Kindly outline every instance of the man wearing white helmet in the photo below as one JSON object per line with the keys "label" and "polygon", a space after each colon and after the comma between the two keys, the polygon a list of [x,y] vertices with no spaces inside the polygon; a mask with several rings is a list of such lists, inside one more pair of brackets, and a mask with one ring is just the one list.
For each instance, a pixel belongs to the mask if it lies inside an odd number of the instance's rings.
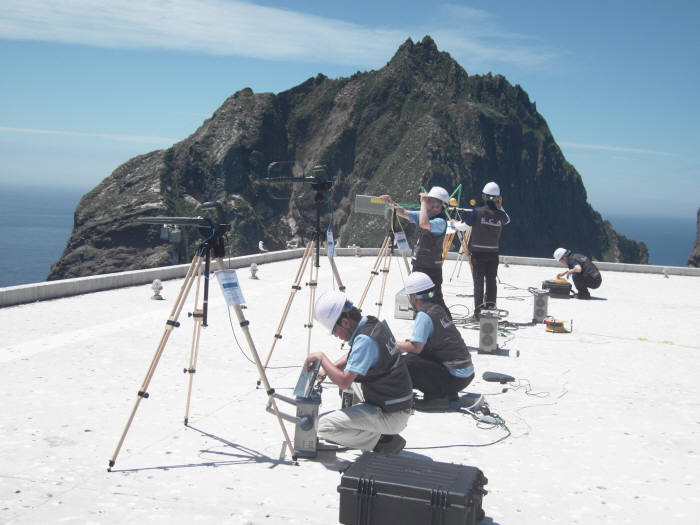
{"label": "man wearing white helmet", "polygon": [[598,269],[589,258],[561,247],[555,250],[553,257],[562,264],[568,267],[568,270],[558,274],[557,278],[567,277],[571,276],[575,287],[577,291],[576,297],[580,299],[590,299],[591,295],[588,289],[597,289],[602,283],[602,277]]}
{"label": "man wearing white helmet", "polygon": [[[414,246],[412,258],[412,270],[422,272],[430,276],[435,284],[435,296],[433,300],[448,310],[444,302],[441,287],[443,279],[442,274],[442,251],[447,225],[447,217],[444,211],[449,202],[450,196],[445,188],[438,186],[433,186],[428,193],[419,193],[421,205],[420,211],[408,211],[402,207],[396,207],[397,214],[413,223],[418,225],[416,241]],[[392,205],[397,205],[389,195],[380,196]]]}
{"label": "man wearing white helmet", "polygon": [[[483,187],[482,194],[483,205],[473,208],[472,212],[465,217],[465,222],[472,227],[469,243],[473,273],[475,309],[473,319],[477,320],[483,307],[496,307],[497,289],[497,273],[499,262],[499,243],[502,227],[510,222],[510,218],[502,206],[502,198],[499,186],[494,182],[489,182]],[[486,293],[484,299],[484,286]]]}
{"label": "man wearing white helmet", "polygon": [[320,359],[324,374],[341,389],[348,389],[354,381],[361,385],[363,402],[324,415],[319,419],[318,436],[326,440],[351,448],[388,454],[399,453],[406,441],[398,434],[406,427],[413,401],[412,383],[406,366],[400,358],[400,353],[395,340],[386,322],[371,316],[363,317],[342,292],[328,292],[318,297],[314,308],[314,317],[336,337],[349,343],[350,351],[334,363],[322,352],[311,353],[306,360],[306,366]]}
{"label": "man wearing white helmet", "polygon": [[428,275],[421,272],[414,272],[405,280],[405,290],[411,304],[417,313],[411,338],[398,344],[400,350],[405,353],[401,358],[406,362],[414,387],[424,393],[423,400],[415,402],[415,409],[446,409],[459,398],[459,392],[468,386],[474,378],[474,369],[468,349],[452,320],[443,307],[432,301],[434,284]]}

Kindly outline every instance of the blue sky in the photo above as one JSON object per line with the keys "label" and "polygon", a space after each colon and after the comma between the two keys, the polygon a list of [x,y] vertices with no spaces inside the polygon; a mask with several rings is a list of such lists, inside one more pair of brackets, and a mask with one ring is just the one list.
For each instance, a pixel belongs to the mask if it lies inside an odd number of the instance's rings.
{"label": "blue sky", "polygon": [[247,86],[257,92],[285,90],[320,72],[332,78],[383,67],[406,37],[418,41],[427,33],[471,74],[498,73],[525,89],[549,125],[566,158],[582,175],[590,203],[601,213],[680,217],[694,221],[700,202],[700,155],[698,151],[700,39],[698,33],[700,3],[685,1],[653,2],[470,1],[445,3],[426,1],[276,1],[242,2],[222,0],[2,0],[0,12],[0,183],[94,187],[120,164],[138,154],[167,147],[191,134],[228,96]]}

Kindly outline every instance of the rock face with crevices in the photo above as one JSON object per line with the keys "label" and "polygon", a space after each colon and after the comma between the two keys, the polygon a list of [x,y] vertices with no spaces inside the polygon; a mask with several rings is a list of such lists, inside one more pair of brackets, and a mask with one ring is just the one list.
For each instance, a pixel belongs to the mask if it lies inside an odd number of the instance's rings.
{"label": "rock face with crevices", "polygon": [[[353,212],[354,195],[390,193],[398,202],[415,203],[421,187],[440,185],[451,191],[462,184],[463,206],[479,195],[485,182],[499,182],[512,223],[503,230],[501,254],[549,257],[556,246],[570,246],[599,260],[644,263],[649,259],[646,246],[619,235],[589,204],[581,177],[564,157],[535,105],[521,87],[511,85],[502,75],[471,76],[446,52],[440,52],[429,36],[419,42],[406,41],[384,68],[333,80],[320,74],[281,94],[256,93],[246,88],[234,94],[192,135],[168,149],[133,158],[121,166],[81,200],[75,212],[74,229],[60,260],[53,265],[49,280],[188,262],[201,239],[197,229],[183,227],[181,243],[173,245],[160,238],[158,227],[134,222],[140,216],[208,216],[231,225],[228,246],[231,255],[254,253],[261,239],[268,250],[283,249],[288,241],[306,243],[314,231],[316,205],[320,206],[324,231],[331,220],[336,240],[342,245],[379,246],[388,229],[383,218]],[[311,169],[324,164],[326,176],[334,181],[329,194],[307,182],[265,182],[268,177],[322,177]],[[224,215],[218,218],[198,206],[205,201],[220,201]]]}

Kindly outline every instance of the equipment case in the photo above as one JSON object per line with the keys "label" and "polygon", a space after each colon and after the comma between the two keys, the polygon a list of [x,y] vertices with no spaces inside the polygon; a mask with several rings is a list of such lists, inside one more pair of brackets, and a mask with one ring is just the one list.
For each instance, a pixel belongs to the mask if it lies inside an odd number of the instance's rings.
{"label": "equipment case", "polygon": [[406,525],[473,525],[483,519],[482,499],[486,492],[483,487],[488,481],[479,468],[392,455],[383,455],[365,451],[343,474],[338,490],[340,494],[339,522],[344,525],[381,525],[391,523]]}
{"label": "equipment case", "polygon": [[571,283],[564,280],[559,279],[555,280],[547,280],[543,281],[542,285],[542,289],[549,290],[550,296],[557,297],[569,297],[572,287]]}

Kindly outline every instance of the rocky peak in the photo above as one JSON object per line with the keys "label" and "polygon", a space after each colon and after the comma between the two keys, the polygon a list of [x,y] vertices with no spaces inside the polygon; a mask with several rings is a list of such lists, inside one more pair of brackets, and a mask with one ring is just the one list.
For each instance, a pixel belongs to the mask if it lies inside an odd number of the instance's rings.
{"label": "rocky peak", "polygon": [[[334,231],[340,245],[379,246],[386,232],[384,221],[353,212],[353,195],[389,193],[400,202],[415,202],[420,186],[440,185],[452,190],[461,184],[466,199],[478,196],[484,184],[493,179],[500,184],[513,222],[504,230],[501,245],[504,254],[550,257],[553,247],[566,244],[601,260],[642,262],[646,247],[618,235],[587,202],[582,178],[563,156],[545,122],[521,86],[513,86],[501,75],[470,76],[447,52],[440,52],[430,36],[417,43],[407,40],[384,68],[334,80],[320,74],[279,94],[254,92],[248,87],[233,94],[192,135],[167,150],[136,157],[120,167],[78,205],[73,233],[60,260],[54,265],[49,280],[189,261],[198,241],[194,232],[175,247],[158,238],[155,228],[132,222],[138,215],[198,216],[198,203],[215,200],[222,202],[226,221],[231,224],[230,252],[239,255],[255,252],[260,239],[271,249],[282,249],[287,241],[308,241],[314,220],[313,193],[307,184],[272,184],[263,180],[272,161],[298,161],[305,170],[322,163],[335,181],[330,198]],[[331,215],[324,212],[321,224],[329,224]]]}

